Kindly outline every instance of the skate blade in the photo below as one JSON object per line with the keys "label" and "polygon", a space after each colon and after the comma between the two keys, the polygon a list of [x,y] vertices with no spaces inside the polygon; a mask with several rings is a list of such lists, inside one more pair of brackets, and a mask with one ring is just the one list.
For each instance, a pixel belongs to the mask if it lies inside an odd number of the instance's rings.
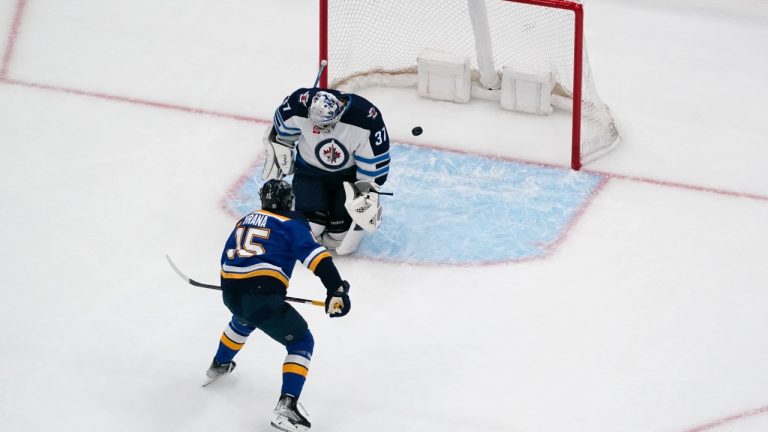
{"label": "skate blade", "polygon": [[223,377],[231,375],[231,373],[228,374],[219,376],[215,378],[207,377],[206,375],[206,381],[200,386],[204,388],[215,382],[216,382],[223,378]]}
{"label": "skate blade", "polygon": [[231,370],[230,369],[228,373],[222,375],[218,375],[214,377],[209,376],[206,372],[206,381],[200,386],[205,387],[206,387],[211,384],[226,376],[232,375],[235,371],[236,365],[234,365]]}
{"label": "skate blade", "polygon": [[285,418],[285,417],[279,416],[270,422],[271,426],[281,431],[288,432],[304,432],[310,430],[304,426],[299,425],[295,425]]}

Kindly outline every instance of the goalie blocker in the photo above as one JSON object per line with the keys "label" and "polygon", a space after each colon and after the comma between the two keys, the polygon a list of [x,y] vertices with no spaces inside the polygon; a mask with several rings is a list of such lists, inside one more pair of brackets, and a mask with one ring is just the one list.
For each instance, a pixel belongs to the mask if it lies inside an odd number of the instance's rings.
{"label": "goalie blocker", "polygon": [[280,180],[294,172],[294,145],[280,142],[276,137],[276,133],[274,127],[270,127],[264,132],[263,141],[265,148],[265,159],[262,176],[262,180],[267,180],[276,179]]}

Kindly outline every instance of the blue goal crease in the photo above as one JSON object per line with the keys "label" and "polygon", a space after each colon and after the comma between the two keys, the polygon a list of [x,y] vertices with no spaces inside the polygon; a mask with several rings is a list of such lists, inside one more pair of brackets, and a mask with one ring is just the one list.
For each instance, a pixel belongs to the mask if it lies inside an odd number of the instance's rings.
{"label": "blue goal crease", "polygon": [[[383,218],[381,227],[377,233],[366,236],[355,254],[361,257],[392,262],[403,262],[421,264],[479,264],[534,259],[547,254],[558,241],[590,197],[600,186],[605,177],[599,174],[573,171],[569,169],[543,166],[482,156],[403,144],[393,144],[390,149],[392,171],[384,188],[395,196],[382,196]],[[245,174],[245,179],[226,200],[226,209],[235,214],[243,215],[260,206],[259,193],[262,167]]]}

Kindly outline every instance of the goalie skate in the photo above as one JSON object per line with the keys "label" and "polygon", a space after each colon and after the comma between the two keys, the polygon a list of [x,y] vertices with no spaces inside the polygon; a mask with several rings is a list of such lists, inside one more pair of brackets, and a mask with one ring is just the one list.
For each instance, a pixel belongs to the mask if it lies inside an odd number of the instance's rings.
{"label": "goalie skate", "polygon": [[222,377],[229,374],[233,372],[237,364],[233,361],[224,364],[220,364],[214,360],[213,360],[209,368],[206,372],[207,379],[201,386],[205,387],[216,381]]}
{"label": "goalie skate", "polygon": [[300,406],[294,396],[282,394],[274,411],[275,416],[271,423],[274,428],[286,432],[294,432],[309,431],[311,424],[306,417],[306,411],[302,414],[298,408]]}

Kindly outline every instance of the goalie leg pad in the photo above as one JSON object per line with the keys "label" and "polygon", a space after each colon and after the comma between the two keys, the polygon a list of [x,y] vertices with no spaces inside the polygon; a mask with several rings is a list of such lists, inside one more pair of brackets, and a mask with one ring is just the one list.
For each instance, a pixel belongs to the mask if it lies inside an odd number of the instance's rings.
{"label": "goalie leg pad", "polygon": [[337,248],[342,244],[345,237],[347,233],[335,233],[325,232],[322,237],[322,243],[327,249],[336,251]]}
{"label": "goalie leg pad", "polygon": [[318,243],[321,243],[323,234],[326,230],[326,226],[310,221],[309,222],[310,228],[313,236]]}
{"label": "goalie leg pad", "polygon": [[[318,243],[323,244],[323,238],[326,233],[332,229],[328,228],[332,225],[327,212],[319,210],[311,210],[302,212],[307,219],[313,236]],[[342,232],[346,232],[343,228]]]}
{"label": "goalie leg pad", "polygon": [[349,230],[345,234],[339,245],[335,249],[336,255],[344,255],[352,253],[357,250],[366,232],[361,227],[354,223],[353,223]]}

